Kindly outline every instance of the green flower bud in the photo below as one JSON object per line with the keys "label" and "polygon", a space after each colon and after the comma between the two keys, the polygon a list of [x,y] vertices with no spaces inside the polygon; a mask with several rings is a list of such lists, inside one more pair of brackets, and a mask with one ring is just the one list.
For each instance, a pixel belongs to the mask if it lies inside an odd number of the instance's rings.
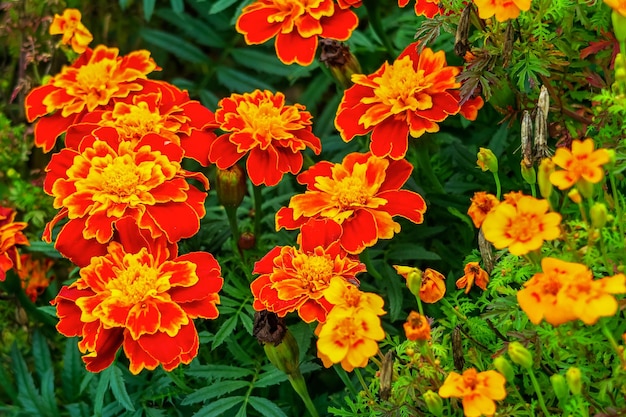
{"label": "green flower bud", "polygon": [[616,39],[621,43],[626,42],[626,16],[621,15],[617,10],[613,10],[611,18],[612,18],[613,29]]}
{"label": "green flower bud", "polygon": [[287,330],[282,341],[276,346],[272,343],[264,343],[264,349],[266,354],[271,363],[279,369],[289,375],[295,375],[299,373],[299,350],[297,342],[291,333]]}
{"label": "green flower bud", "polygon": [[350,51],[348,45],[332,39],[321,39],[319,43],[321,48],[320,61],[326,64],[337,81],[346,88],[352,87],[352,83],[351,78],[353,74],[361,74],[362,72],[360,65],[356,57]]}
{"label": "green flower bud", "polygon": [[591,198],[593,195],[594,188],[594,184],[582,178],[576,183],[576,187],[580,193],[584,198]]}
{"label": "green flower bud", "polygon": [[555,165],[551,158],[544,158],[540,163],[537,174],[537,181],[539,188],[540,193],[543,198],[548,199],[550,196],[553,189],[553,186],[549,179],[551,174],[551,173],[555,171]]}
{"label": "green flower bud", "polygon": [[497,158],[493,152],[489,149],[480,147],[477,156],[477,165],[484,171],[488,170],[493,173],[498,173],[498,162]]}
{"label": "green flower bud", "polygon": [[246,192],[246,177],[242,168],[237,164],[223,170],[218,168],[216,176],[216,188],[219,201],[223,206],[235,208],[239,206],[243,200]]}
{"label": "green flower bud", "polygon": [[592,226],[599,229],[605,226],[607,222],[608,214],[608,210],[605,204],[600,202],[596,202],[590,209],[590,214]]}
{"label": "green flower bud", "polygon": [[412,294],[419,298],[423,273],[420,269],[414,267],[414,270],[408,273],[406,278],[407,282],[407,286]]}
{"label": "green flower bud", "polygon": [[579,368],[575,367],[572,367],[567,370],[566,375],[566,381],[571,393],[574,395],[580,395],[582,391],[582,383],[581,372]]}
{"label": "green flower bud", "polygon": [[559,401],[567,401],[569,395],[569,391],[565,377],[560,374],[553,374],[550,378],[551,384],[553,388],[555,395]]}
{"label": "green flower bud", "polygon": [[525,369],[530,369],[533,365],[533,360],[531,352],[524,347],[520,342],[515,341],[508,344],[508,352],[509,356],[513,362],[519,365]]}
{"label": "green flower bud", "polygon": [[436,393],[431,390],[429,390],[423,394],[424,400],[428,409],[430,413],[438,417],[441,417],[443,412],[443,401],[441,397]]}
{"label": "green flower bud", "polygon": [[504,356],[499,356],[494,359],[494,366],[498,372],[502,374],[508,382],[512,382],[515,377],[515,372],[509,361],[504,358]]}
{"label": "green flower bud", "polygon": [[521,167],[521,173],[523,178],[528,184],[532,185],[536,184],[537,180],[536,172],[533,166],[527,167],[523,160],[520,165]]}

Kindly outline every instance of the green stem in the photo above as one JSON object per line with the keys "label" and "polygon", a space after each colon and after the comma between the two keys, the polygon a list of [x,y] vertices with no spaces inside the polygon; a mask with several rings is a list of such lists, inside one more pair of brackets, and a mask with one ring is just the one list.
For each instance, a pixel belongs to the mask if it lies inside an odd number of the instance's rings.
{"label": "green stem", "polygon": [[[614,174],[611,172],[609,175],[609,179],[611,186],[617,219],[616,219],[620,232],[620,236],[625,236],[624,226],[623,223],[624,223],[622,215],[621,203],[619,195],[617,191],[616,182]],[[626,60],[626,55],[625,58]]]}
{"label": "green stem", "polygon": [[319,417],[317,410],[310,397],[306,384],[302,375],[299,370],[297,372],[288,375],[288,379],[291,384],[293,388],[303,401],[308,411],[312,417]]}
{"label": "green stem", "polygon": [[453,313],[458,318],[463,322],[467,322],[468,318],[451,305],[449,301],[444,298],[443,297],[440,301],[444,306],[450,309]]}
{"label": "green stem", "polygon": [[536,198],[536,185],[534,184],[530,184],[531,190],[531,196],[535,198]]}
{"label": "green stem", "polygon": [[[501,183],[500,181],[498,172],[493,172],[493,175],[496,187],[496,196],[499,201],[501,197]],[[534,187],[533,189],[533,197],[534,195]]]}
{"label": "green stem", "polygon": [[254,216],[254,233],[257,239],[257,243],[261,235],[262,208],[263,199],[261,186],[257,186],[253,186],[254,204],[255,213]]}
{"label": "green stem", "polygon": [[363,387],[364,391],[368,394],[369,397],[372,397],[372,395],[361,373],[359,368],[355,368],[354,371],[359,381]]}
{"label": "green stem", "polygon": [[538,398],[539,404],[543,412],[545,417],[547,417],[552,415],[548,412],[542,393],[542,389],[539,384],[537,380],[531,367],[530,366],[527,370],[531,380],[533,386]]}
{"label": "green stem", "polygon": [[367,247],[362,253],[361,259],[364,264],[365,264],[367,272],[377,280],[382,280],[384,279],[382,275],[380,273],[374,266],[371,258],[369,249]]}
{"label": "green stem", "polygon": [[240,235],[238,224],[237,216],[236,211],[237,213],[237,207],[225,206],[226,213],[229,223],[235,245],[239,239]]}
{"label": "green stem", "polygon": [[621,362],[622,368],[626,368],[626,361],[623,355],[622,350],[615,340],[611,332],[606,325],[606,321],[602,320],[601,319],[600,324],[602,332],[605,336],[609,342]]}

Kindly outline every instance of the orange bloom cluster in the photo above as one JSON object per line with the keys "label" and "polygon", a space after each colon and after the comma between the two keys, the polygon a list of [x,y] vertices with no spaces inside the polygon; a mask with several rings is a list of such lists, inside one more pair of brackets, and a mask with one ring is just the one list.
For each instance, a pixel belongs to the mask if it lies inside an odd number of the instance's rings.
{"label": "orange bloom cluster", "polygon": [[417,224],[422,223],[426,205],[422,197],[417,193],[399,188],[409,179],[413,166],[405,160],[394,160],[377,157],[371,154],[352,153],[346,156],[340,164],[335,164],[325,161],[320,162],[297,176],[298,182],[307,186],[305,193],[292,197],[288,207],[281,208],[276,215],[276,228],[298,229],[310,219],[331,219],[342,226],[341,244],[348,253],[357,254],[376,243],[380,239],[389,239],[400,230],[400,225],[391,219],[397,214]]}
{"label": "orange bloom cluster", "polygon": [[0,207],[0,281],[6,280],[6,272],[15,267],[19,271],[21,264],[21,260],[17,250],[16,245],[29,245],[28,239],[21,231],[27,227],[27,223],[23,222],[14,222],[16,212],[10,208],[4,207]]}
{"label": "orange bloom cluster", "polygon": [[482,224],[482,230],[486,239],[494,245],[497,249],[508,248],[512,255],[522,255],[540,248],[545,240],[553,240],[560,236],[560,227],[561,217],[559,213],[548,212],[549,206],[547,200],[540,200],[530,196],[511,194],[489,212]]}
{"label": "orange bloom cluster", "polygon": [[535,274],[516,295],[521,308],[528,316],[532,323],[538,324],[544,319],[549,323],[555,326],[578,319],[589,325],[594,324],[599,318],[612,316],[617,312],[618,304],[613,294],[626,294],[626,276],[622,274],[595,280],[592,273],[585,265],[567,262],[555,258],[545,257],[541,262],[542,272]]}
{"label": "orange bloom cluster", "polygon": [[[416,15],[420,16],[424,16],[428,18],[432,18],[441,12],[438,0],[416,0],[414,8]],[[409,0],[398,0],[398,6],[404,8],[409,2]]]}
{"label": "orange bloom cluster", "polygon": [[27,296],[34,302],[45,290],[49,285],[52,278],[47,275],[55,262],[50,258],[36,259],[30,254],[23,254],[20,256],[21,260],[21,268],[17,270],[18,275],[22,283],[22,287]]}
{"label": "orange bloom cluster", "polygon": [[476,228],[480,228],[484,220],[491,210],[499,204],[500,202],[496,196],[482,191],[480,191],[475,193],[471,200],[471,204],[468,210],[468,214],[472,220]]}
{"label": "orange bloom cluster", "polygon": [[243,35],[248,45],[261,44],[276,36],[275,48],[278,58],[285,64],[297,63],[304,66],[310,65],[314,59],[318,44],[318,37],[344,41],[350,37],[352,32],[358,26],[358,17],[348,6],[358,6],[360,1],[343,0],[341,7],[337,7],[333,0],[258,0],[243,8],[242,13],[238,18],[236,24],[236,30]]}
{"label": "orange bloom cluster", "polygon": [[69,286],[63,286],[54,301],[60,321],[57,325],[59,332],[68,337],[78,336],[82,338],[78,344],[88,371],[98,372],[111,365],[120,346],[130,361],[130,371],[135,375],[145,368],[152,370],[161,364],[165,370],[172,370],[181,363],[188,364],[197,354],[199,343],[197,331],[192,320],[196,318],[216,318],[218,314],[219,291],[223,283],[217,261],[208,253],[194,252],[179,256],[169,251],[163,243],[146,246],[143,241],[129,239],[123,244],[114,241],[108,246],[106,255],[93,257],[88,266],[81,269],[79,279]]}
{"label": "orange bloom cluster", "polygon": [[608,163],[610,159],[609,152],[605,149],[600,149],[594,150],[594,143],[592,139],[585,139],[584,141],[574,140],[572,142],[571,150],[563,147],[558,147],[552,159],[553,164],[563,169],[552,172],[550,176],[550,182],[561,190],[569,188],[574,185],[578,185],[585,189],[585,183],[590,184],[595,184],[600,182],[604,177],[604,172],[601,166]]}
{"label": "orange bloom cluster", "polygon": [[226,132],[210,142],[209,160],[221,169],[229,168],[247,154],[246,164],[248,175],[254,184],[272,186],[278,184],[286,172],[296,174],[300,172],[303,162],[302,151],[309,147],[318,155],[321,150],[321,142],[312,132],[311,116],[301,104],[291,106],[285,105],[285,96],[281,93],[257,90],[252,93],[234,94],[219,101],[215,116],[220,129]]}
{"label": "orange bloom cluster", "polygon": [[370,151],[378,157],[389,157],[396,160],[404,157],[408,148],[408,135],[417,138],[427,132],[431,133],[439,131],[439,123],[443,121],[450,115],[461,114],[471,120],[475,120],[478,110],[483,106],[483,100],[479,97],[467,101],[461,105],[456,77],[461,70],[457,67],[447,66],[444,51],[434,52],[426,47],[418,54],[417,43],[411,43],[392,64],[386,63],[371,75],[355,74],[351,77],[354,85],[345,91],[335,119],[335,125],[344,141],[348,142],[356,136],[371,133]]}
{"label": "orange bloom cluster", "polygon": [[458,289],[465,288],[465,294],[469,293],[474,284],[483,290],[486,290],[487,285],[489,282],[489,276],[487,272],[481,268],[478,262],[468,262],[465,266],[464,271],[465,275],[457,280],[456,285]]}
{"label": "orange bloom cluster", "polygon": [[450,373],[439,390],[439,395],[444,398],[454,397],[462,399],[464,414],[467,417],[493,416],[496,411],[496,406],[494,400],[503,400],[506,396],[505,384],[506,382],[505,377],[496,371],[492,370],[482,372],[478,372],[473,367],[464,371],[462,375],[455,372]]}
{"label": "orange bloom cluster", "polygon": [[478,14],[481,19],[487,19],[495,15],[496,20],[500,22],[506,21],[510,19],[514,19],[518,17],[521,11],[528,11],[530,8],[531,0],[473,0],[478,9]]}
{"label": "orange bloom cluster", "polygon": [[54,19],[49,29],[49,33],[52,35],[63,34],[61,43],[65,45],[70,45],[75,52],[81,54],[86,50],[89,43],[93,40],[93,36],[81,21],[81,14],[79,10],[75,9],[65,9],[62,15],[55,14]]}
{"label": "orange bloom cluster", "polygon": [[430,340],[431,336],[431,329],[430,324],[427,318],[412,310],[403,326],[407,339],[413,341],[420,340],[425,341]]}

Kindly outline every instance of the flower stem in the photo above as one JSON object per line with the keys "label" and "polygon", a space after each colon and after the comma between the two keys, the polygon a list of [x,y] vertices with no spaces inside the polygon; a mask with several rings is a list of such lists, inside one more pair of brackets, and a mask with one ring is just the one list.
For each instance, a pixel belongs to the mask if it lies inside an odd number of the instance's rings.
{"label": "flower stem", "polygon": [[[494,181],[496,186],[496,196],[499,201],[501,197],[501,183],[500,181],[498,172],[493,172]],[[533,197],[534,195],[534,187],[532,188],[533,192]]]}
{"label": "flower stem", "polygon": [[467,322],[468,318],[451,305],[449,301],[444,298],[443,298],[440,300],[442,304],[451,310],[453,314],[454,314],[463,322]]}
{"label": "flower stem", "polygon": [[546,417],[547,417],[552,415],[548,412],[542,393],[542,389],[539,384],[534,374],[532,367],[528,367],[527,370],[538,399],[541,409]]}
{"label": "flower stem", "polygon": [[236,211],[237,211],[237,207],[225,206],[225,209],[231,231],[232,236],[235,243],[236,244],[239,239],[240,235]]}
{"label": "flower stem", "polygon": [[293,388],[303,401],[307,409],[312,417],[320,417],[310,397],[306,384],[302,375],[299,370],[297,372],[288,375],[288,379],[291,384]]}
{"label": "flower stem", "polygon": [[600,321],[601,330],[608,340],[610,344],[616,353],[621,363],[623,369],[626,369],[626,361],[623,354],[623,351],[617,343],[614,338],[610,330],[608,329],[604,320]]}
{"label": "flower stem", "polygon": [[[609,176],[609,180],[611,185],[611,189],[613,197],[616,214],[616,218],[618,226],[620,231],[620,235],[623,236],[625,235],[624,226],[623,224],[624,222],[622,215],[620,196],[617,191],[616,182],[613,172],[610,172]],[[625,58],[626,60],[626,55]]]}
{"label": "flower stem", "polygon": [[372,395],[361,373],[359,368],[355,368],[354,371],[359,381],[363,387],[364,390],[368,395],[370,398]]}
{"label": "flower stem", "polygon": [[254,204],[254,233],[258,240],[261,235],[261,231],[262,209],[262,205],[263,199],[261,186],[257,186],[253,186]]}

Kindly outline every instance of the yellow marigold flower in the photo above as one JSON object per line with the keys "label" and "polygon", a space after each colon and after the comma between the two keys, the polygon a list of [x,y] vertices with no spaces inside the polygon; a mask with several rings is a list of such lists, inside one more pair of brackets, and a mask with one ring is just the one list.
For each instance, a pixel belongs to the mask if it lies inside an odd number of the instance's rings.
{"label": "yellow marigold flower", "polygon": [[515,206],[506,202],[499,204],[492,212],[488,214],[482,225],[482,229],[486,240],[492,243],[497,249],[508,248],[511,254],[519,256],[540,248],[545,240],[552,240],[560,237],[560,229],[561,215],[557,213],[548,213],[549,205],[547,200],[540,200],[530,196],[522,196]]}
{"label": "yellow marigold flower", "polygon": [[485,218],[490,211],[500,203],[496,196],[483,191],[475,192],[471,200],[471,204],[468,210],[468,214],[472,220],[476,228],[480,228]]}
{"label": "yellow marigold flower", "polygon": [[550,176],[551,183],[562,190],[566,189],[580,182],[586,182],[594,184],[599,182],[603,179],[604,173],[601,166],[609,162],[610,157],[606,149],[602,149],[594,150],[594,143],[592,139],[587,139],[583,141],[573,140],[571,150],[563,147],[558,148],[552,158],[553,163],[563,169],[553,172]]}
{"label": "yellow marigold flower", "polygon": [[624,0],[604,0],[604,3],[608,5],[610,7],[616,12],[625,17],[626,17],[626,1]]}
{"label": "yellow marigold flower", "polygon": [[495,15],[496,20],[500,22],[506,21],[510,19],[514,19],[518,17],[521,11],[528,11],[530,8],[531,0],[473,0],[478,9],[478,14],[481,19],[486,19]]}
{"label": "yellow marigold flower", "polygon": [[81,14],[79,10],[69,8],[71,9],[65,9],[62,16],[55,14],[54,19],[49,29],[49,33],[52,35],[62,34],[63,36],[61,42],[65,45],[70,45],[75,52],[81,54],[86,50],[89,43],[93,40],[93,36],[81,21]]}
{"label": "yellow marigold flower", "polygon": [[[434,303],[440,300],[445,294],[446,287],[445,282],[445,277],[440,273],[432,269],[428,268],[423,272],[417,268],[405,266],[401,266],[393,265],[399,275],[403,276],[407,281],[407,286],[415,296],[419,296],[420,300],[426,303]],[[415,276],[419,281],[419,289],[417,293],[414,292],[414,284],[412,282]]]}
{"label": "yellow marigold flower", "polygon": [[330,281],[330,285],[324,291],[324,298],[334,306],[331,311],[339,309],[350,310],[355,314],[362,309],[370,311],[380,316],[386,314],[383,309],[384,301],[378,294],[365,292],[361,291],[356,285],[338,277],[333,277]]}
{"label": "yellow marigold flower", "polygon": [[569,280],[562,290],[558,297],[560,303],[572,309],[573,313],[579,319],[588,325],[592,325],[601,317],[608,317],[612,316],[617,312],[618,304],[613,294],[622,294],[626,293],[626,276],[621,274],[596,280],[592,279],[591,273],[579,275]]}
{"label": "yellow marigold flower", "polygon": [[454,397],[462,399],[464,414],[467,417],[478,417],[482,415],[491,416],[495,414],[496,408],[495,400],[503,400],[506,396],[505,385],[506,381],[503,375],[494,370],[491,370],[478,373],[473,367],[464,371],[462,375],[455,372],[450,373],[439,390],[439,395],[444,398]]}
{"label": "yellow marigold flower", "polygon": [[431,336],[430,334],[431,330],[429,322],[427,318],[412,310],[403,326],[407,339],[412,341],[421,340],[423,341],[430,340]]}
{"label": "yellow marigold flower", "polygon": [[6,272],[14,267],[19,271],[21,264],[21,260],[15,245],[29,245],[28,238],[20,231],[27,227],[27,223],[23,222],[14,222],[16,212],[10,208],[0,207],[0,281],[4,281],[6,277]]}
{"label": "yellow marigold flower", "polygon": [[481,268],[478,262],[470,262],[465,265],[464,271],[465,275],[456,281],[456,285],[458,289],[465,288],[465,293],[468,294],[474,284],[483,290],[486,290],[486,287],[489,282],[489,276],[487,272]]}

